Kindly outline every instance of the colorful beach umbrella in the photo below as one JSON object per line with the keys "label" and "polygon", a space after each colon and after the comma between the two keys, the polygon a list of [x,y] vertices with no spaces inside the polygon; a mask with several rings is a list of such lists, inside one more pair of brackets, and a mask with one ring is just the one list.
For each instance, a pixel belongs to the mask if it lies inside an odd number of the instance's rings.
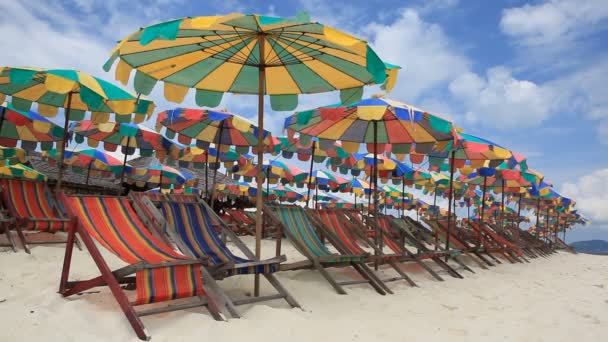
{"label": "colorful beach umbrella", "polygon": [[0,163],[0,178],[19,178],[36,181],[47,181],[47,176],[31,168],[19,163],[15,164],[11,164],[10,162],[7,162],[2,165]]}
{"label": "colorful beach umbrella", "polygon": [[[78,143],[83,143],[86,137],[88,146],[95,148],[98,147],[100,142],[103,142],[103,147],[106,151],[115,152],[120,145],[124,158],[123,165],[126,165],[127,156],[132,155],[137,151],[143,156],[151,156],[154,154],[158,160],[164,160],[168,154],[177,159],[183,152],[183,148],[160,134],[142,125],[133,123],[119,123],[115,122],[97,123],[90,120],[85,120],[71,124],[70,131],[74,135],[74,140]],[[124,171],[121,175],[121,185],[124,179]]]}
{"label": "colorful beach umbrella", "polygon": [[64,131],[61,127],[55,124],[46,118],[33,111],[22,111],[17,109],[9,102],[4,102],[0,108],[0,145],[11,147],[15,147],[20,140],[22,149],[31,150],[35,150],[39,147],[42,151],[52,149],[54,144],[62,139]]}
{"label": "colorful beach umbrella", "polygon": [[[123,39],[114,49],[104,68],[108,71],[116,59],[120,60],[116,69],[116,77],[124,83],[128,81],[132,69],[136,69],[134,84],[136,91],[148,95],[157,81],[163,81],[165,97],[170,101],[181,102],[190,88],[196,88],[196,101],[199,106],[215,107],[220,103],[223,92],[258,95],[258,188],[262,185],[264,95],[269,95],[272,108],[276,110],[294,110],[297,104],[297,94],[308,94],[340,90],[342,102],[349,103],[361,97],[363,86],[369,84],[385,84],[389,89],[395,81],[387,82],[387,69],[393,70],[388,74],[395,75],[397,68],[385,65],[366,42],[341,31],[311,21],[306,14],[293,19],[235,13],[223,16],[181,18],[143,28]],[[261,257],[262,211],[262,194],[257,192],[256,211],[256,257]],[[256,277],[255,297],[259,294],[259,276]]]}
{"label": "colorful beach umbrella", "polygon": [[6,162],[13,163],[25,163],[27,160],[27,155],[26,151],[20,148],[16,147],[10,147],[0,146],[0,163],[5,164]]}
{"label": "colorful beach umbrella", "polygon": [[[11,95],[11,103],[19,110],[28,111],[35,101],[38,105],[38,112],[42,115],[48,117],[55,117],[59,108],[63,108],[65,113],[64,133],[59,148],[63,152],[67,139],[67,129],[69,121],[78,121],[83,120],[86,112],[91,112],[92,121],[105,122],[109,120],[110,113],[114,113],[116,121],[132,121],[141,122],[155,110],[153,102],[130,93],[106,81],[76,70],[28,68],[20,67],[1,67],[0,72],[0,95]],[[62,180],[63,170],[61,162],[58,176],[57,189],[60,189]],[[60,152],[61,160],[64,153]],[[130,115],[135,112],[134,118]]]}
{"label": "colorful beach umbrella", "polygon": [[[86,173],[86,178],[85,185],[87,185],[91,175],[102,175],[106,174],[113,175],[120,175],[124,166],[123,162],[107,153],[104,152],[97,149],[66,149],[64,153],[64,164],[70,166],[73,171],[80,173]],[[55,162],[59,162],[60,154],[58,150],[54,149],[52,150],[43,152],[42,156]],[[127,166],[127,173],[130,168],[131,167]]]}
{"label": "colorful beach umbrella", "polygon": [[146,185],[155,186],[159,186],[164,188],[179,187],[194,187],[198,179],[187,173],[165,165],[149,165],[151,166],[132,168],[131,170],[127,175],[127,182],[133,182],[138,186],[142,187]]}

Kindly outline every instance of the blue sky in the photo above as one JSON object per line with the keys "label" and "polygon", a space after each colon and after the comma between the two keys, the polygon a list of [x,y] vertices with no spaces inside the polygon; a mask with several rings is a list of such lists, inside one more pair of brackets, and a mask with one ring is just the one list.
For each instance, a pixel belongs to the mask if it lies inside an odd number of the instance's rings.
{"label": "blue sky", "polygon": [[[314,20],[367,38],[382,58],[403,68],[391,97],[429,110],[451,119],[468,132],[487,138],[528,156],[530,166],[544,173],[558,191],[577,200],[579,209],[592,219],[593,225],[570,232],[571,239],[608,238],[608,88],[605,83],[608,78],[608,4],[605,0],[501,1],[430,0],[424,1],[240,1],[230,0],[205,2],[178,0],[119,1],[65,0],[38,1],[0,2],[3,64],[78,69],[112,80],[114,75],[104,73],[101,66],[118,40],[142,26],[177,17],[220,14],[232,12],[255,13],[289,17],[306,10]],[[255,99],[227,96],[221,106],[255,119]],[[336,93],[302,97],[299,109],[323,105],[337,100]],[[267,111],[266,121],[273,132],[279,134],[282,121],[289,114]],[[160,109],[176,107],[163,99],[159,91],[152,96]],[[191,98],[187,98],[186,105],[195,106]],[[369,89],[366,94],[372,94],[379,89]]]}

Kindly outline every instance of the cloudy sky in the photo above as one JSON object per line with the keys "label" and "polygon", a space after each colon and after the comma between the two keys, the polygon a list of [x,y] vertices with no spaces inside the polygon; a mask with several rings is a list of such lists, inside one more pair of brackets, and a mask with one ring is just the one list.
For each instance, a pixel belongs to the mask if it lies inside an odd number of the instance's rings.
{"label": "cloudy sky", "polygon": [[[608,237],[608,85],[608,4],[605,0],[501,1],[427,0],[405,2],[389,0],[344,1],[340,0],[267,1],[105,0],[0,1],[3,64],[79,69],[110,80],[114,75],[104,73],[101,67],[118,40],[141,27],[178,17],[242,12],[292,17],[304,10],[315,20],[366,38],[384,60],[403,67],[398,84],[390,97],[427,109],[451,119],[470,133],[487,138],[527,156],[530,166],[544,173],[558,191],[577,200],[579,208],[594,222],[590,227],[576,229],[570,236],[574,240]],[[221,106],[255,119],[255,101],[246,97],[227,96]],[[336,94],[303,97],[299,108],[320,106],[337,100]],[[283,118],[289,114],[268,111],[266,121],[273,132],[279,134]],[[160,109],[175,107],[163,99],[158,89],[153,95]],[[192,97],[185,102],[193,106]]]}

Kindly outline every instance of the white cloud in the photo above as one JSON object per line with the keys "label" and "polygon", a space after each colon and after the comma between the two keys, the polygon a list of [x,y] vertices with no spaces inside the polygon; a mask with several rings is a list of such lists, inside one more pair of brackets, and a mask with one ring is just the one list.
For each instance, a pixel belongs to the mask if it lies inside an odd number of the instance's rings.
{"label": "white cloud", "polygon": [[606,25],[608,17],[608,5],[605,0],[551,0],[535,5],[525,4],[524,6],[511,8],[503,10],[500,26],[504,33],[517,39],[519,43],[529,46],[550,45],[556,44],[564,45],[576,39],[587,35],[595,30],[601,25]]}
{"label": "white cloud", "polygon": [[418,12],[412,9],[403,9],[396,21],[388,25],[373,23],[363,29],[369,34],[375,50],[381,52],[381,57],[385,60],[403,67],[400,73],[398,82],[393,92],[396,97],[404,101],[416,101],[425,93],[437,87],[444,86],[455,78],[469,70],[470,62],[465,56],[458,52],[440,26],[425,22],[420,16]]}
{"label": "white cloud", "polygon": [[562,194],[567,197],[574,198],[577,202],[577,206],[583,214],[588,215],[587,217],[591,219],[594,226],[599,226],[608,228],[608,211],[605,209],[608,208],[608,168],[603,169],[599,169],[581,178],[576,182],[570,183],[565,183],[562,188]]}
{"label": "white cloud", "polygon": [[495,67],[488,70],[486,78],[482,78],[470,72],[461,75],[450,83],[449,89],[455,98],[463,102],[467,108],[466,119],[470,122],[505,129],[511,129],[517,127],[532,127],[537,125],[547,118],[551,113],[553,106],[551,93],[542,87],[530,81],[514,79],[509,69],[502,67]]}

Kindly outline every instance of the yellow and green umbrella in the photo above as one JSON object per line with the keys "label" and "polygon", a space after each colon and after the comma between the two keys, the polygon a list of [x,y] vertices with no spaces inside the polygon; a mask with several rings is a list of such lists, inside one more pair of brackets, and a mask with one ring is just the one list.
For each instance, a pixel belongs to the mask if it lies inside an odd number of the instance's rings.
{"label": "yellow and green umbrella", "polygon": [[[28,68],[22,67],[1,67],[0,72],[0,97],[11,96],[11,101],[15,108],[25,111],[29,110],[35,101],[38,105],[38,112],[42,115],[48,117],[55,117],[59,108],[65,109],[65,119],[63,139],[60,147],[62,160],[67,136],[67,128],[69,120],[76,121],[83,120],[86,112],[91,112],[92,121],[105,122],[109,120],[110,113],[114,113],[117,121],[132,121],[140,122],[153,113],[154,106],[153,102],[130,93],[106,81],[76,70]],[[61,163],[59,170],[57,189],[61,186],[63,168]],[[132,119],[132,112],[136,114]]]}
{"label": "yellow and green umbrella", "polygon": [[3,165],[7,163],[22,163],[27,162],[26,151],[20,148],[16,147],[6,147],[0,145],[0,165]]}
{"label": "yellow and green umbrella", "polygon": [[[388,90],[393,85],[397,67],[385,64],[368,45],[366,41],[317,22],[311,22],[307,15],[300,15],[294,19],[233,13],[228,15],[181,18],[142,28],[126,37],[115,47],[104,69],[108,71],[117,59],[116,78],[126,84],[133,69],[136,70],[133,83],[137,93],[149,94],[158,81],[163,81],[165,98],[174,102],[181,102],[191,87],[196,89],[195,100],[198,105],[216,107],[220,102],[224,92],[258,95],[258,188],[262,185],[264,95],[269,95],[272,108],[276,110],[293,110],[298,104],[297,94],[311,94],[339,90],[342,102],[348,103],[361,99],[364,84],[384,84]],[[257,192],[256,255],[261,257],[262,211],[262,192]],[[256,275],[256,296],[259,291]],[[387,73],[392,77],[387,82]]]}
{"label": "yellow and green umbrella", "polygon": [[15,164],[11,164],[10,162],[5,162],[5,164],[0,166],[0,178],[20,178],[37,181],[47,181],[47,176],[31,168],[19,163]]}
{"label": "yellow and green umbrella", "polygon": [[[124,167],[130,168],[129,166],[125,166],[120,160],[114,157],[109,154],[97,149],[66,149],[64,153],[64,164],[70,166],[73,171],[79,173],[86,173],[86,178],[85,185],[87,185],[91,175],[95,176],[97,175],[108,176],[121,174]],[[43,152],[42,156],[54,162],[58,162],[60,158],[60,154],[58,150],[55,149]]]}

